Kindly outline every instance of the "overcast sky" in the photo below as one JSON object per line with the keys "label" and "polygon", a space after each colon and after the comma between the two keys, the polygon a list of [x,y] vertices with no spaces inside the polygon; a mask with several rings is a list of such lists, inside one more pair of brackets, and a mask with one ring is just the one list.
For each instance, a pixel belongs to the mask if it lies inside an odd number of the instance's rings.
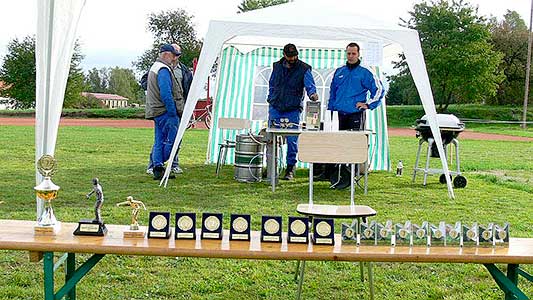
{"label": "overcast sky", "polygon": [[[185,10],[194,16],[193,20],[199,37],[203,38],[207,30],[209,20],[213,18],[235,14],[241,0],[126,0],[87,0],[79,25],[78,34],[85,57],[82,63],[84,70],[96,68],[117,66],[131,68],[133,61],[151,46],[152,38],[146,29],[147,17],[148,13],[180,8]],[[0,5],[0,62],[6,53],[6,44],[14,38],[22,38],[28,35],[34,35],[36,31],[36,4],[38,0],[4,0]],[[411,0],[353,0],[349,2],[359,7],[362,12],[366,12],[374,18],[397,23],[400,17],[407,18],[407,12],[419,1]],[[479,13],[486,16],[491,15],[501,18],[507,9],[518,11],[528,25],[531,0],[470,0],[469,3],[479,6]]]}

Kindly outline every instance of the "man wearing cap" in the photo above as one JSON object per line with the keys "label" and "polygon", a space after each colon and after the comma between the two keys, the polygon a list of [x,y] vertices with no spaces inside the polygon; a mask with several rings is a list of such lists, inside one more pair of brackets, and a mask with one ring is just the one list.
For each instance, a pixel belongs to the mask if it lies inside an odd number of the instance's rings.
{"label": "man wearing cap", "polygon": [[162,179],[164,171],[163,163],[169,159],[176,135],[181,116],[183,112],[184,104],[183,90],[181,85],[177,80],[173,72],[173,67],[181,53],[178,48],[169,44],[165,44],[160,47],[160,52],[159,56],[150,69],[148,77],[145,114],[145,118],[154,120],[154,143],[152,151],[153,171],[153,177],[156,181]]}
{"label": "man wearing cap", "polygon": [[[312,67],[298,59],[298,50],[294,44],[286,44],[283,50],[284,57],[273,64],[272,73],[269,82],[269,93],[267,99],[269,106],[269,126],[279,126],[281,118],[290,123],[298,125],[300,121],[300,114],[303,108],[304,91],[304,87],[310,99],[314,101],[318,100],[315,84],[311,71]],[[296,163],[296,157],[298,150],[297,142],[298,136],[287,136],[287,154],[286,158],[287,168],[283,179],[291,181],[294,177],[294,167]]]}
{"label": "man wearing cap", "polygon": [[[193,77],[192,73],[187,66],[180,61],[179,56],[173,68],[173,73],[177,81],[182,87],[183,95],[184,100],[186,101],[192,82]],[[171,173],[176,174],[181,174],[184,172],[179,165],[179,151],[181,147],[181,142],[178,150],[172,162],[172,166]],[[152,175],[153,175],[153,169],[154,167],[152,157],[152,151],[149,157],[149,162],[146,173]],[[173,44],[171,45],[181,53],[181,47],[177,44]],[[148,71],[144,76],[148,77],[149,71]]]}
{"label": "man wearing cap", "polygon": [[[330,87],[330,97],[328,103],[328,110],[334,111],[338,111],[339,123],[339,130],[363,130],[365,125],[365,111],[375,109],[380,105],[384,95],[384,91],[383,86],[378,76],[368,68],[360,65],[361,63],[359,56],[360,46],[353,42],[347,45],[346,50],[347,61],[345,65],[336,69]],[[334,187],[337,189],[343,189],[351,185],[350,176],[341,176]],[[331,165],[326,166],[326,173],[331,173]]]}

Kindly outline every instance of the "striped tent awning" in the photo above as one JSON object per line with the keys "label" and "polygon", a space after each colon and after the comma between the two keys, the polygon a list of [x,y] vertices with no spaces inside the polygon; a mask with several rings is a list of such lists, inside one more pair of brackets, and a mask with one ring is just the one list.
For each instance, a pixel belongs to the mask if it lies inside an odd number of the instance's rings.
{"label": "striped tent awning", "polygon": [[[219,61],[215,99],[213,110],[213,122],[210,131],[206,163],[216,163],[218,158],[218,145],[226,140],[235,140],[237,134],[244,133],[231,130],[223,130],[218,128],[218,118],[243,118],[251,120],[253,133],[257,133],[266,126],[268,107],[266,100],[268,93],[268,81],[270,76],[272,64],[283,56],[281,48],[273,47],[260,47],[246,53],[241,53],[235,46],[228,46],[222,52]],[[335,69],[345,64],[345,49],[322,49],[302,48],[299,52],[299,59],[311,65],[313,69],[313,75],[322,106],[322,113],[326,109],[329,96],[329,88]],[[373,132],[370,141],[369,153],[371,170],[390,170],[390,163],[385,100],[378,108],[367,113],[366,128]],[[234,164],[234,148],[227,153],[226,164]],[[379,74],[379,67],[371,66],[372,70]],[[379,46],[362,48],[382,49]],[[368,58],[375,55],[365,52]],[[307,166],[299,162],[299,168]]]}

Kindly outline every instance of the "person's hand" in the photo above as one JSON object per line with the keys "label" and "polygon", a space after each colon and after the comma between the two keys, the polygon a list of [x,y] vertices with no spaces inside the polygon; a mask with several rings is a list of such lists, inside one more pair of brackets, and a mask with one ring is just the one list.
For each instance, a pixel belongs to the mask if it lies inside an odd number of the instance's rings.
{"label": "person's hand", "polygon": [[357,108],[360,109],[367,109],[370,107],[367,104],[362,102],[358,102],[356,105]]}
{"label": "person's hand", "polygon": [[314,101],[318,101],[319,98],[317,93],[315,93],[309,96],[310,100]]}

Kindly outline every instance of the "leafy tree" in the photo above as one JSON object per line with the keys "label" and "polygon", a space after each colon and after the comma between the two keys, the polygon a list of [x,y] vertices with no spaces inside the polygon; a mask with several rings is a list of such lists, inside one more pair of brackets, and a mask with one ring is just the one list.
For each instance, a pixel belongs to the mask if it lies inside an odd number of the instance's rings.
{"label": "leafy tree", "polygon": [[138,92],[142,90],[132,70],[123,68],[116,67],[111,69],[109,75],[109,83],[108,92],[122,96],[127,98],[132,101],[136,101],[138,97]]}
{"label": "leafy tree", "polygon": [[[495,94],[499,83],[503,80],[504,76],[498,69],[503,55],[499,52],[495,51],[490,43],[490,31],[485,19],[477,15],[477,9],[460,0],[454,1],[439,0],[429,2],[425,1],[414,5],[413,11],[409,12],[411,18],[402,25],[417,30],[419,34],[435,101],[440,104],[439,111],[445,111],[450,103],[462,103],[481,102]],[[411,76],[405,64],[399,64],[400,76]]]}
{"label": "leafy tree", "polygon": [[525,72],[527,60],[528,29],[524,21],[517,12],[508,10],[503,20],[499,22],[494,18],[490,21],[492,40],[495,49],[503,53],[504,56],[499,68],[505,74],[505,78],[498,88],[495,96],[488,99],[488,102],[492,104],[522,104],[524,93]]}
{"label": "leafy tree", "polygon": [[162,11],[159,13],[153,13],[148,16],[148,31],[152,33],[153,37],[153,44],[151,49],[145,51],[133,64],[138,71],[142,73],[146,72],[151,66],[158,56],[160,45],[167,43],[175,43],[180,45],[182,54],[179,60],[188,66],[192,66],[192,62],[194,58],[199,56],[202,44],[197,38],[195,29],[192,22],[193,16],[188,14],[185,10],[179,9],[169,11]]}
{"label": "leafy tree", "polygon": [[109,84],[108,69],[104,68],[100,69],[94,68],[88,71],[88,73],[85,78],[85,82],[87,91],[97,93],[106,93]]}
{"label": "leafy tree", "polygon": [[[35,107],[36,89],[35,45],[35,37],[27,36],[22,40],[14,39],[9,42],[7,48],[7,54],[0,69],[0,80],[6,84],[7,88],[0,91],[0,95],[13,99],[12,103],[15,108],[31,108]],[[68,78],[64,101],[66,108],[70,104],[81,98],[80,94],[83,89],[83,75],[79,66],[83,57],[78,43],[76,43],[71,63],[69,76]]]}
{"label": "leafy tree", "polygon": [[286,3],[289,1],[287,0],[243,0],[239,6],[238,7],[238,13],[240,13],[253,10],[260,9],[281,4]]}
{"label": "leafy tree", "polygon": [[7,88],[0,90],[0,95],[14,100],[10,101],[15,108],[29,108],[34,107],[36,86],[35,81],[36,77],[35,62],[35,38],[28,36],[22,40],[14,39],[9,42],[7,46],[7,54],[4,58],[4,62],[0,69],[0,81],[4,82]]}

